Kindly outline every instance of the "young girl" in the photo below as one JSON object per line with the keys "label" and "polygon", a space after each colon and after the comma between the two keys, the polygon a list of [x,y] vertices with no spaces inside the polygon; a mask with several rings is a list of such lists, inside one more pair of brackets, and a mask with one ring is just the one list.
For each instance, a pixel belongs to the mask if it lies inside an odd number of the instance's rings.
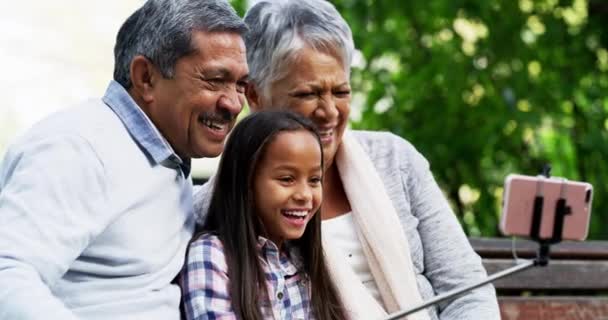
{"label": "young girl", "polygon": [[283,320],[296,319],[345,319],[343,308],[334,285],[329,277],[321,244],[319,207],[322,199],[322,146],[314,125],[307,119],[290,112],[257,112],[243,119],[234,129],[226,145],[216,177],[207,218],[200,234],[190,245],[182,281],[186,319],[244,319],[248,320],[267,319]]}

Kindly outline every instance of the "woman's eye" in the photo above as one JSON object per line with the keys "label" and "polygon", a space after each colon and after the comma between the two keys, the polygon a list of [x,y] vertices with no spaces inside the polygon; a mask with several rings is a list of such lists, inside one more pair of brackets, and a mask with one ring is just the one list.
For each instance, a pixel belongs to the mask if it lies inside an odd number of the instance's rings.
{"label": "woman's eye", "polygon": [[314,92],[298,92],[293,95],[293,96],[297,98],[310,98],[316,96],[316,93]]}
{"label": "woman's eye", "polygon": [[335,96],[340,97],[346,97],[351,94],[351,91],[349,90],[338,90],[340,91],[335,91],[334,94]]}

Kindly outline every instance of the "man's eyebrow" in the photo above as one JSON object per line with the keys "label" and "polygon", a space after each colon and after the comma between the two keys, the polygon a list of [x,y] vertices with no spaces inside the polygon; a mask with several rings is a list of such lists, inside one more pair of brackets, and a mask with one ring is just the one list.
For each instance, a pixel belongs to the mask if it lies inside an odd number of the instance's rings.
{"label": "man's eyebrow", "polygon": [[203,68],[200,70],[200,74],[201,74],[208,77],[212,76],[216,77],[218,76],[224,78],[230,77],[232,74],[229,69],[228,69],[224,67],[209,67],[207,68]]}
{"label": "man's eyebrow", "polygon": [[[206,77],[219,77],[225,79],[230,79],[235,77],[234,73],[229,69],[224,67],[210,67],[205,69],[205,68],[201,69],[199,73],[203,76]],[[249,79],[249,74],[245,74],[245,75],[238,79],[236,80],[241,81],[248,81]]]}

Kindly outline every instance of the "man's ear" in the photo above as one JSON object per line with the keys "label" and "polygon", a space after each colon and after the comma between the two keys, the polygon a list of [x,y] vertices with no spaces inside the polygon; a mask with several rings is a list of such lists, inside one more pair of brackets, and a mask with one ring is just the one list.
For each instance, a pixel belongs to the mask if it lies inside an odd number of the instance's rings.
{"label": "man's ear", "polygon": [[245,90],[245,94],[247,98],[249,107],[253,111],[260,111],[262,106],[261,100],[261,96],[258,94],[258,90],[254,84],[250,82],[246,86]]}
{"label": "man's ear", "polygon": [[154,101],[154,87],[160,75],[152,62],[142,55],[137,55],[132,60],[130,66],[130,74],[132,87],[131,90],[140,98],[147,104],[148,104]]}

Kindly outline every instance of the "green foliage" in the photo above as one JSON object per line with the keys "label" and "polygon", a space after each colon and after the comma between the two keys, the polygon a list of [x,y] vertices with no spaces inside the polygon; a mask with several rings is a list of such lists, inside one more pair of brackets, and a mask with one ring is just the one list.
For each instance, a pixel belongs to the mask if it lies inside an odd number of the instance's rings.
{"label": "green foliage", "polygon": [[608,159],[608,30],[605,26],[608,16],[608,5],[601,1],[585,0],[454,1],[335,0],[335,4],[351,26],[360,55],[352,74],[354,127],[390,131],[409,139],[429,160],[436,178],[445,191],[469,235],[496,236],[504,176],[512,172],[536,175],[547,161],[553,165],[552,175],[591,182],[595,189],[591,238],[608,240],[608,163],[603,159]]}
{"label": "green foliage", "polygon": [[247,0],[230,0],[230,2],[235,9],[239,15],[239,16],[243,17],[245,12],[246,12],[247,6]]}

